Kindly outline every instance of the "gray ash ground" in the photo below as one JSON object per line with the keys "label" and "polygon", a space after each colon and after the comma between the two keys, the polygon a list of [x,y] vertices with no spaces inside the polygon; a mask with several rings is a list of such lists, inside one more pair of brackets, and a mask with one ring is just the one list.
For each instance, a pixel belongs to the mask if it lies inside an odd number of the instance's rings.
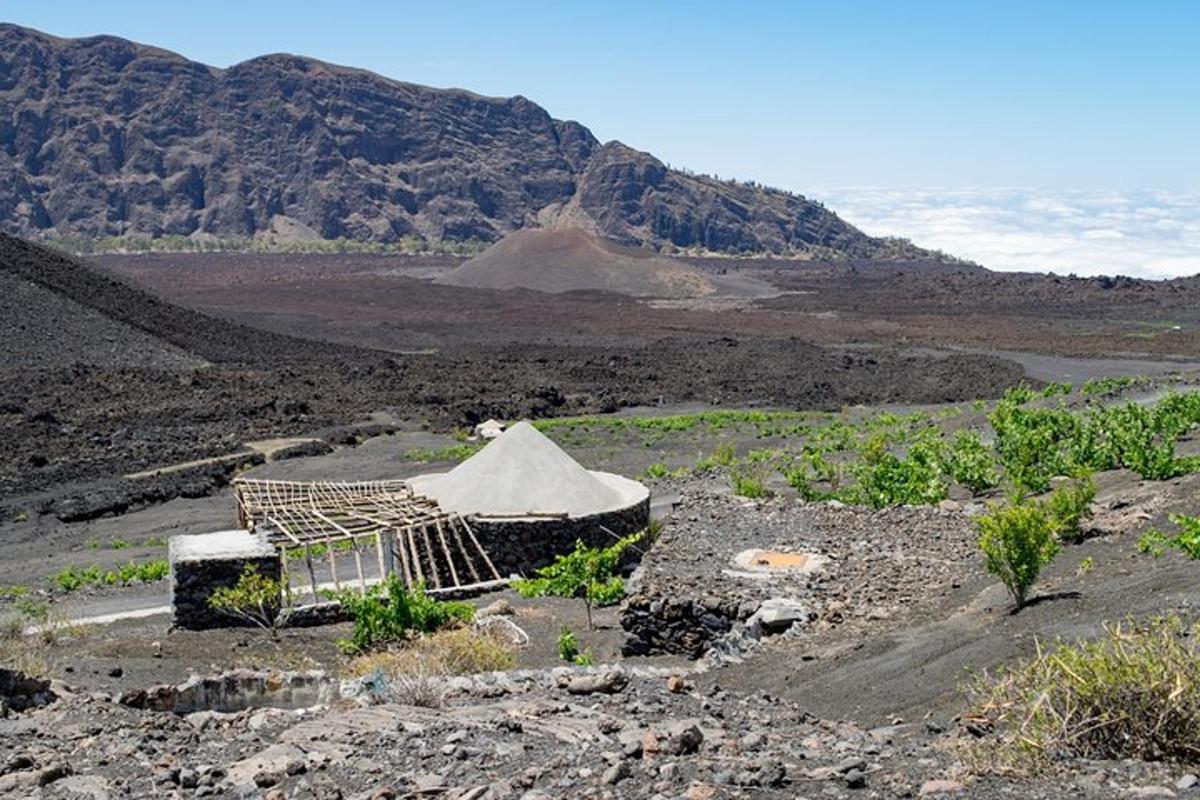
{"label": "gray ash ground", "polygon": [[[990,666],[1029,651],[1034,636],[1094,632],[1100,619],[1200,604],[1192,564],[1171,557],[1134,563],[1136,534],[1113,520],[1150,521],[1200,488],[1196,477],[1160,484],[1152,495],[1127,476],[1105,474],[1097,504],[1099,536],[1069,549],[1041,583],[1046,595],[1079,589],[1080,599],[1046,600],[1016,615],[977,561],[967,508],[868,510],[780,498],[752,502],[733,497],[718,476],[665,481],[660,489],[680,492],[680,509],[642,561],[634,592],[727,598],[751,605],[779,595],[811,606],[816,618],[788,632],[695,664],[617,657],[616,608],[600,617],[604,630],[583,638],[612,669],[553,671],[553,635],[561,623],[582,630],[582,609],[569,601],[524,601],[515,618],[539,643],[536,651],[521,656],[522,672],[447,681],[445,707],[433,710],[390,702],[365,705],[335,700],[329,708],[178,715],[128,708],[112,700],[125,692],[240,663],[264,666],[296,660],[336,675],[342,661],[331,644],[345,625],[290,632],[278,649],[251,632],[167,633],[164,623],[134,621],[63,642],[71,665],[57,703],[0,720],[0,796],[56,798],[103,797],[444,798],[544,798],[910,797],[939,788],[956,790],[941,796],[1038,798],[1166,796],[1189,771],[1176,765],[1132,762],[1077,762],[1036,780],[969,776],[956,749],[973,738],[955,719],[962,705],[956,689],[968,666]],[[732,555],[747,547],[820,553],[830,559],[821,573],[762,581],[728,575]],[[603,675],[619,669],[629,681],[600,679],[607,691],[577,694],[560,685],[564,675]],[[1089,556],[1098,564],[1084,582],[1074,571]]]}
{"label": "gray ash ground", "polygon": [[[738,631],[762,601],[777,597],[803,605],[812,619],[793,630],[828,629],[887,621],[898,625],[921,615],[930,604],[940,604],[968,579],[979,575],[975,528],[958,503],[946,503],[947,508],[896,508],[877,510],[829,504],[805,504],[788,497],[756,501],[707,490],[693,479],[680,486],[680,513],[641,564],[622,623],[646,646],[632,646],[632,652],[678,652],[697,657],[725,634]],[[738,553],[754,549],[820,556],[827,563],[809,574],[797,571],[753,572],[734,563]]]}

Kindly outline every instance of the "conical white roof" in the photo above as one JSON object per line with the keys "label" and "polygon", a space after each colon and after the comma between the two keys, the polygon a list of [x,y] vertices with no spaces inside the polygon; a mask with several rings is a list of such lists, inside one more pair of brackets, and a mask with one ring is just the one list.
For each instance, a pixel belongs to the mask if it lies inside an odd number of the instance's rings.
{"label": "conical white roof", "polygon": [[449,472],[413,478],[409,483],[417,493],[435,499],[443,509],[466,515],[531,516],[565,514],[573,518],[626,507],[640,501],[648,492],[641,484],[611,474],[588,471],[529,423],[522,421],[511,427],[488,444],[478,453]]}

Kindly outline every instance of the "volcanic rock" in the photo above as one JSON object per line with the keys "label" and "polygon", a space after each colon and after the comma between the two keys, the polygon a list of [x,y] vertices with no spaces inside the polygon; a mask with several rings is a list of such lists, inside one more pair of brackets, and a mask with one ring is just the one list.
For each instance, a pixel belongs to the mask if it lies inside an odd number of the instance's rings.
{"label": "volcanic rock", "polygon": [[515,232],[442,277],[437,282],[474,288],[527,289],[551,293],[579,290],[601,290],[631,295],[670,298],[703,296],[715,292],[713,283],[695,268],[648,251],[619,245],[576,227],[562,229],[524,230]]}
{"label": "volcanic rock", "polygon": [[396,81],[369,72],[288,54],[265,55],[221,70],[189,60],[177,54],[110,36],[64,39],[7,23],[0,26],[0,121],[0,231],[25,235],[252,237],[270,241],[348,238],[391,243],[402,238],[494,242],[515,229],[580,220],[620,242],[738,252],[802,252],[825,249],[856,256],[924,254],[912,245],[871,238],[816,203],[780,190],[677,172],[652,156],[616,142],[602,144],[578,122],[557,120],[525,97],[491,98],[456,89],[437,89]]}

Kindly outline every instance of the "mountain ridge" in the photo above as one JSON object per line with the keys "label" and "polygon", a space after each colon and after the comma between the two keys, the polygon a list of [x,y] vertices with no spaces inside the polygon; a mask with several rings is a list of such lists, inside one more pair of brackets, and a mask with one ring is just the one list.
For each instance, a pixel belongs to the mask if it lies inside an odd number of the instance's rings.
{"label": "mountain ridge", "polygon": [[0,166],[0,231],[28,237],[190,236],[263,238],[277,232],[324,239],[345,238],[388,243],[406,239],[494,242],[520,228],[579,224],[623,244],[659,249],[808,256],[922,257],[930,254],[905,242],[870,237],[802,195],[673,170],[653,156],[617,141],[601,142],[581,122],[557,119],[525,96],[489,97],[463,89],[439,89],[406,82],[364,70],[285,53],[262,55],[225,68],[211,67],[167,50],[107,35],[68,40],[10,24],[0,24],[0,147],[8,156]]}

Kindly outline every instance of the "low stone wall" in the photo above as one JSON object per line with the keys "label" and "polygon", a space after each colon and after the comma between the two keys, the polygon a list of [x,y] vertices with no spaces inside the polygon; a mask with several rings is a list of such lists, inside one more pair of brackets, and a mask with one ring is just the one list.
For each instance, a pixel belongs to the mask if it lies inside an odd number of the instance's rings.
{"label": "low stone wall", "polygon": [[254,708],[299,709],[328,703],[336,696],[337,682],[320,671],[294,672],[238,670],[210,676],[196,676],[181,684],[156,686],[149,689],[124,692],[118,699],[121,704],[140,709],[185,714],[206,711],[228,713]]}
{"label": "low stone wall", "polygon": [[553,562],[556,556],[570,552],[578,539],[588,546],[608,546],[615,542],[614,535],[621,537],[643,530],[648,524],[650,517],[649,496],[641,501],[625,508],[579,518],[549,519],[488,519],[470,518],[469,523],[480,543],[491,559],[502,577],[517,574],[529,575],[534,570]]}
{"label": "low stone wall", "polygon": [[629,597],[622,611],[621,626],[629,635],[621,650],[625,656],[636,656],[658,654],[674,654],[696,659],[701,658],[717,639],[729,633],[736,623],[743,622],[753,614],[758,603],[745,603],[737,599],[710,597],[696,598],[663,596],[655,593],[640,593]]}
{"label": "low stone wall", "polygon": [[[235,586],[246,568],[253,565],[263,577],[279,580],[281,573],[281,560],[274,547],[248,533],[235,531],[218,534],[172,537],[169,548],[171,599],[174,626],[194,630],[238,626],[240,621],[209,608],[208,599],[219,588]],[[217,546],[211,547],[197,543],[213,536],[239,534],[246,539],[238,542],[232,547]]]}

